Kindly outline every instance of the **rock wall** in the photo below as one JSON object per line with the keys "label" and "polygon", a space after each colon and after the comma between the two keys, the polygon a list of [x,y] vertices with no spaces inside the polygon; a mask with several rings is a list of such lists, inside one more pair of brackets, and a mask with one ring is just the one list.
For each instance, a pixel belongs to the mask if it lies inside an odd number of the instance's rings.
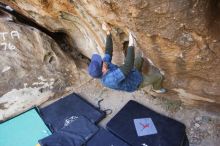
{"label": "rock wall", "polygon": [[57,44],[54,40],[44,33],[32,27],[19,24],[12,22],[13,18],[12,16],[6,13],[1,12],[0,25],[0,72],[1,76],[0,81],[0,121],[20,112],[24,111],[35,105],[38,105],[54,97],[61,95],[65,92],[66,88],[75,85],[75,79],[78,78],[77,73],[75,62],[67,56],[65,54]]}
{"label": "rock wall", "polygon": [[144,55],[150,59],[164,74],[166,79],[164,85],[168,88],[178,93],[181,98],[185,101],[192,104],[196,101],[219,104],[220,100],[220,44],[220,0],[128,0],[64,0],[60,1],[54,0],[0,0],[1,2],[11,6],[15,10],[32,19],[42,26],[53,32],[57,32],[61,31],[66,33],[71,39],[72,46],[86,56],[89,57],[95,52],[103,55],[105,35],[101,28],[101,23],[104,21],[110,24],[113,28],[114,50],[114,55],[113,59],[115,63],[123,63],[123,44],[127,39],[127,35],[129,30],[133,31],[137,38],[138,47],[143,51]]}

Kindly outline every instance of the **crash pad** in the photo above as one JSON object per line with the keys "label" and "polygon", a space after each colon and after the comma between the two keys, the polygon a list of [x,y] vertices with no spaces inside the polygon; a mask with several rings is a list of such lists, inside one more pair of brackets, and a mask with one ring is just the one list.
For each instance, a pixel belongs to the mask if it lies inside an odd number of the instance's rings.
{"label": "crash pad", "polygon": [[32,109],[27,111],[15,117],[0,124],[0,146],[35,146],[38,142],[38,140],[43,138],[46,137],[52,133],[50,131],[43,121],[39,115],[37,111],[38,110],[34,108]]}
{"label": "crash pad", "polygon": [[119,137],[129,144],[133,146],[141,146],[145,145],[152,146],[182,146],[187,139],[185,129],[185,125],[175,120],[160,114],[136,102],[131,100],[107,123],[107,128],[113,133],[117,136]]}
{"label": "crash pad", "polygon": [[51,129],[51,130],[55,132],[64,127],[66,123],[67,123],[73,119],[80,116],[84,116],[89,119],[92,123],[96,123],[105,117],[105,112],[102,111],[98,109],[81,97],[81,96],[74,93],[71,94],[55,102],[48,106],[41,109],[40,110],[41,115],[45,122]]}
{"label": "crash pad", "polygon": [[92,123],[86,118],[82,116],[79,116],[71,121],[64,127],[57,131],[51,135],[41,140],[39,140],[40,145],[43,146],[80,146],[87,142],[93,135],[95,135],[98,130],[98,127]]}
{"label": "crash pad", "polygon": [[103,128],[100,128],[98,132],[87,142],[86,146],[130,146],[127,144],[123,141],[115,136],[114,135]]}

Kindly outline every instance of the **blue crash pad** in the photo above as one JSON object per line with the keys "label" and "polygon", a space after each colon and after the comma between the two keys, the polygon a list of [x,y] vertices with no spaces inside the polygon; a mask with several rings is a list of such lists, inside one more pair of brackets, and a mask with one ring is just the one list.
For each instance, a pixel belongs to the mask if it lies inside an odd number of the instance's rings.
{"label": "blue crash pad", "polygon": [[0,124],[0,146],[35,146],[38,142],[38,140],[43,138],[46,137],[51,134],[51,133],[48,128],[43,121],[36,110],[37,109],[32,109],[22,114],[4,122]]}
{"label": "blue crash pad", "polygon": [[97,134],[90,139],[87,143],[86,146],[130,146],[127,144],[123,141],[115,136],[109,132],[102,128],[101,127]]}
{"label": "blue crash pad", "polygon": [[145,145],[152,146],[177,146],[188,145],[183,143],[187,140],[185,130],[185,125],[175,120],[162,115],[134,101],[129,101],[107,124],[107,128],[117,136],[119,137],[129,144],[133,146],[141,146]]}
{"label": "blue crash pad", "polygon": [[92,123],[86,118],[82,116],[81,116],[74,119],[67,124],[66,125],[66,126],[49,136],[41,140],[39,140],[40,145],[43,146],[80,146],[82,145],[92,137],[98,130],[97,126],[96,126]]}
{"label": "blue crash pad", "polygon": [[53,131],[57,131],[65,126],[65,123],[68,123],[72,119],[79,116],[84,116],[89,119],[92,123],[96,123],[105,117],[105,113],[104,112],[99,110],[85,100],[80,96],[74,93],[72,94],[67,96],[42,109],[40,109],[40,111],[41,115],[45,122],[51,129]]}

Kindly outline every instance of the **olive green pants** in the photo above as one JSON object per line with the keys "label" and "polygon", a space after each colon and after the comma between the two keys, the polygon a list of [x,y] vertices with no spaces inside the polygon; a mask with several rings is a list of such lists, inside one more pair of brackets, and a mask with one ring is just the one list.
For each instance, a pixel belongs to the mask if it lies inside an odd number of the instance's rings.
{"label": "olive green pants", "polygon": [[[143,74],[142,72],[143,80],[139,88],[142,88],[146,86],[151,85],[153,86],[153,89],[158,90],[162,88],[162,86],[163,76],[159,73],[155,72],[157,73],[147,74]],[[142,67],[144,59],[139,55],[136,57],[135,58],[134,65],[136,69],[137,69],[141,72]]]}

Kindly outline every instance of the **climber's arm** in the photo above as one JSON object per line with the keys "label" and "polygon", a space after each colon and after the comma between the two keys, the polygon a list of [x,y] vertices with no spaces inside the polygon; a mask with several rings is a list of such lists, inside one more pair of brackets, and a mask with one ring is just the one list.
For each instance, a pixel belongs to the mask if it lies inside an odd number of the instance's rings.
{"label": "climber's arm", "polygon": [[113,51],[113,47],[112,36],[110,32],[107,32],[106,42],[105,51],[105,56],[103,60],[105,62],[111,62],[112,58]]}
{"label": "climber's arm", "polygon": [[127,53],[124,64],[121,66],[120,67],[121,72],[122,71],[125,76],[127,76],[132,69],[133,69],[134,63],[134,46],[129,46],[127,50]]}
{"label": "climber's arm", "polygon": [[132,69],[133,69],[134,63],[134,59],[135,55],[134,50],[134,39],[132,34],[131,33],[130,31],[129,36],[129,43],[126,56],[125,60],[124,65],[120,66],[120,70],[122,71],[125,76],[127,76]]}

